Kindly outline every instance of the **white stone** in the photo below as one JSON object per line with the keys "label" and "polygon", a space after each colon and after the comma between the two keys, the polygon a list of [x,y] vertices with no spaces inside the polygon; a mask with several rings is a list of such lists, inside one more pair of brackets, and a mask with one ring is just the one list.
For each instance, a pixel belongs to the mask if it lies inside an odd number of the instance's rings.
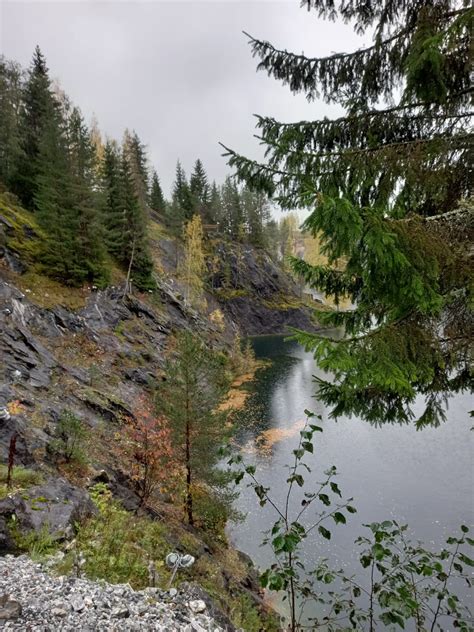
{"label": "white stone", "polygon": [[204,612],[206,609],[206,603],[202,600],[193,600],[189,602],[189,606],[192,611],[196,614]]}

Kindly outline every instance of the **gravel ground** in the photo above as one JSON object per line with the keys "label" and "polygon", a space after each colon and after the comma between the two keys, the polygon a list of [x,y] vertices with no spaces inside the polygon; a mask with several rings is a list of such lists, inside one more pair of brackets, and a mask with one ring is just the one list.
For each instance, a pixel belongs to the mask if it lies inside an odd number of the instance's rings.
{"label": "gravel ground", "polygon": [[171,593],[157,589],[147,589],[143,591],[134,591],[127,585],[114,585],[70,577],[55,577],[46,573],[42,566],[33,562],[25,556],[16,557],[9,555],[0,558],[0,630],[19,630],[23,632],[90,631],[133,631],[154,630],[160,632],[222,632],[226,629],[219,626],[207,613],[208,609],[205,602],[188,594],[172,589]]}

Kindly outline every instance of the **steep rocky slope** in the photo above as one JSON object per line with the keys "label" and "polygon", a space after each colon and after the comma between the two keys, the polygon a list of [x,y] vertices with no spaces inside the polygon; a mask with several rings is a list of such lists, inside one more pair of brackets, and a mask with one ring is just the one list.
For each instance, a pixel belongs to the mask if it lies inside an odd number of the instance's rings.
{"label": "steep rocky slope", "polygon": [[292,328],[314,330],[318,327],[312,316],[311,308],[300,298],[301,291],[293,280],[279,265],[274,262],[265,250],[245,245],[238,245],[218,241],[215,245],[215,259],[217,264],[211,278],[213,293],[228,318],[237,324],[244,335],[285,334]]}
{"label": "steep rocky slope", "polygon": [[[17,550],[20,535],[24,542],[30,532],[42,534],[46,527],[56,542],[73,537],[77,521],[95,517],[97,511],[86,490],[98,483],[105,484],[128,511],[136,511],[140,504],[132,483],[111,446],[124,418],[133,419],[143,400],[148,397],[156,380],[166,379],[162,372],[166,352],[176,330],[188,329],[198,333],[217,351],[226,352],[239,329],[242,334],[284,333],[291,327],[314,328],[309,309],[303,304],[293,281],[261,250],[219,241],[206,241],[210,280],[206,295],[207,310],[199,314],[185,302],[186,288],[175,272],[183,247],[156,223],[150,226],[158,289],[154,293],[124,295],[123,275],[115,270],[113,285],[107,288],[67,288],[45,277],[34,263],[39,230],[32,217],[2,195],[0,201],[0,383],[0,460],[5,465],[12,436],[16,437],[15,464],[30,468],[38,477],[26,493],[17,493],[0,500],[0,553]],[[205,584],[226,614],[243,621],[242,603],[250,614],[249,629],[259,629],[254,617],[267,617],[250,561],[220,542],[182,524],[175,509],[164,496],[144,512],[146,520],[159,519],[166,527],[160,536],[163,550],[190,551],[200,559],[190,578]],[[90,429],[86,466],[74,470],[58,465],[50,450],[62,412],[69,410]]]}

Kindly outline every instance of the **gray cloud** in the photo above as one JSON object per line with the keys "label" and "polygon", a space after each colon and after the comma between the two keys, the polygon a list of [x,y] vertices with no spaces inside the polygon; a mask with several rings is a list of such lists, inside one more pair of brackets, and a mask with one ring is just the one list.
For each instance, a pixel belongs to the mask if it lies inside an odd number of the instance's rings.
{"label": "gray cloud", "polygon": [[221,181],[228,171],[218,140],[252,157],[258,157],[262,151],[254,137],[254,112],[275,116],[282,121],[338,114],[337,108],[320,103],[308,104],[303,97],[293,95],[284,87],[264,74],[255,72],[256,65],[242,30],[271,41],[277,46],[309,55],[325,55],[342,50],[352,50],[366,43],[354,34],[349,25],[321,21],[313,14],[299,8],[298,0],[286,2],[89,2],[30,2],[6,0],[0,4],[0,49],[3,54],[25,65],[29,64],[34,47],[38,43],[45,54],[53,77],[58,78],[67,93],[89,119],[95,114],[104,133],[120,140],[125,127],[134,128],[148,147],[150,159],[157,170],[167,193],[173,180],[176,159],[180,158],[188,174],[197,156],[202,159],[211,178]]}

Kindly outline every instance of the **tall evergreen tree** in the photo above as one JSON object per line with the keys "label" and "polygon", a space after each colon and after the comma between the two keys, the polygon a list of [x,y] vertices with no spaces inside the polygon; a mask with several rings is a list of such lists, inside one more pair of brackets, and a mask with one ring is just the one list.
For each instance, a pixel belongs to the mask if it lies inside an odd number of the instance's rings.
{"label": "tall evergreen tree", "polygon": [[[305,4],[321,17],[353,22],[359,34],[373,29],[374,45],[358,51],[314,59],[277,49],[268,42],[251,38],[252,53],[260,58],[259,68],[288,85],[293,92],[341,104],[347,110],[343,118],[283,123],[267,117],[258,117],[261,139],[267,146],[267,161],[261,164],[229,151],[231,163],[246,182],[273,195],[284,207],[306,206],[313,209],[305,225],[314,236],[320,236],[330,265],[313,267],[296,260],[293,267],[311,285],[328,294],[347,295],[356,307],[352,311],[319,314],[320,320],[330,326],[344,326],[348,336],[340,343],[302,334],[301,340],[314,351],[321,367],[333,373],[335,382],[320,381],[319,396],[333,408],[333,415],[360,414],[375,422],[406,421],[418,416],[418,425],[440,422],[448,394],[471,386],[469,349],[473,332],[473,317],[469,307],[472,263],[473,205],[460,201],[468,195],[472,178],[471,85],[469,76],[473,10],[467,1],[432,0],[363,2],[336,0],[308,0]],[[412,406],[418,394],[425,396],[423,414],[416,414]],[[345,270],[335,269],[334,263],[345,257]]]}
{"label": "tall evergreen tree", "polygon": [[197,159],[192,173],[190,179],[190,190],[193,198],[194,212],[199,214],[205,223],[210,223],[209,209],[210,197],[210,192],[207,175],[200,159]]}
{"label": "tall evergreen tree", "polygon": [[22,84],[22,71],[19,65],[0,56],[0,181],[7,186],[12,186],[21,155],[21,141],[19,127],[19,119],[21,110]]}
{"label": "tall evergreen tree", "polygon": [[240,194],[236,183],[231,177],[227,176],[221,189],[222,215],[221,229],[224,234],[233,239],[242,240],[245,229]]}
{"label": "tall evergreen tree", "polygon": [[216,224],[220,226],[222,222],[222,216],[223,210],[221,197],[219,189],[215,181],[213,181],[210,192],[209,211],[210,221],[212,224]]}
{"label": "tall evergreen tree", "polygon": [[173,185],[172,198],[172,205],[173,213],[177,216],[172,219],[181,224],[185,220],[191,219],[193,212],[193,200],[189,184],[188,183],[185,172],[181,165],[180,161],[178,161],[176,167],[176,172],[175,181]]}
{"label": "tall evergreen tree", "polygon": [[158,176],[156,172],[157,171],[153,171],[151,182],[150,192],[149,199],[149,205],[152,210],[161,218],[165,217],[166,209],[166,202],[164,198],[162,190]]}
{"label": "tall evergreen tree", "polygon": [[123,142],[123,150],[129,163],[130,172],[134,186],[136,196],[144,212],[148,206],[148,172],[146,150],[145,146],[140,139],[135,131],[131,133],[126,129]]}
{"label": "tall evergreen tree", "polygon": [[120,257],[124,247],[124,236],[126,229],[126,218],[122,202],[122,193],[120,173],[120,156],[119,149],[116,142],[108,139],[104,149],[104,157],[102,162],[100,171],[101,179],[101,198],[102,220],[105,230],[105,242],[108,251],[116,258]]}
{"label": "tall evergreen tree", "polygon": [[95,152],[89,131],[78,108],[73,107],[68,122],[68,145],[71,194],[74,208],[78,222],[78,230],[75,236],[78,250],[78,257],[86,271],[87,279],[102,284],[107,280],[108,274],[106,270],[105,261],[104,233],[99,208],[99,199],[97,189],[97,174],[95,170]]}
{"label": "tall evergreen tree", "polygon": [[123,215],[123,232],[120,236],[122,245],[121,249],[117,257],[119,261],[127,270],[127,286],[129,281],[142,290],[155,289],[155,283],[152,276],[153,264],[149,251],[146,228],[147,224],[147,218],[136,192],[136,186],[129,160],[125,149],[123,149],[120,164],[120,203]]}
{"label": "tall evergreen tree", "polygon": [[248,187],[244,187],[241,193],[241,203],[245,220],[248,241],[256,246],[265,246],[264,233],[264,228],[270,217],[270,207],[266,195],[260,192],[252,191]]}
{"label": "tall evergreen tree", "polygon": [[67,152],[67,143],[58,109],[43,123],[37,158],[37,172],[35,176],[35,191],[34,204],[39,223],[45,231],[46,237],[41,259],[48,275],[73,284],[80,284],[85,278],[87,274],[78,255],[76,236],[79,231],[79,217],[73,207],[72,184]]}
{"label": "tall evergreen tree", "polygon": [[57,107],[52,91],[50,78],[45,58],[37,45],[34,53],[32,62],[24,89],[19,127],[21,143],[21,152],[16,175],[12,184],[13,189],[28,209],[33,210],[33,203],[37,190],[37,177],[41,171],[44,174],[44,166],[39,164],[40,147],[43,141],[43,134],[48,134],[51,140],[51,122],[54,118]]}

